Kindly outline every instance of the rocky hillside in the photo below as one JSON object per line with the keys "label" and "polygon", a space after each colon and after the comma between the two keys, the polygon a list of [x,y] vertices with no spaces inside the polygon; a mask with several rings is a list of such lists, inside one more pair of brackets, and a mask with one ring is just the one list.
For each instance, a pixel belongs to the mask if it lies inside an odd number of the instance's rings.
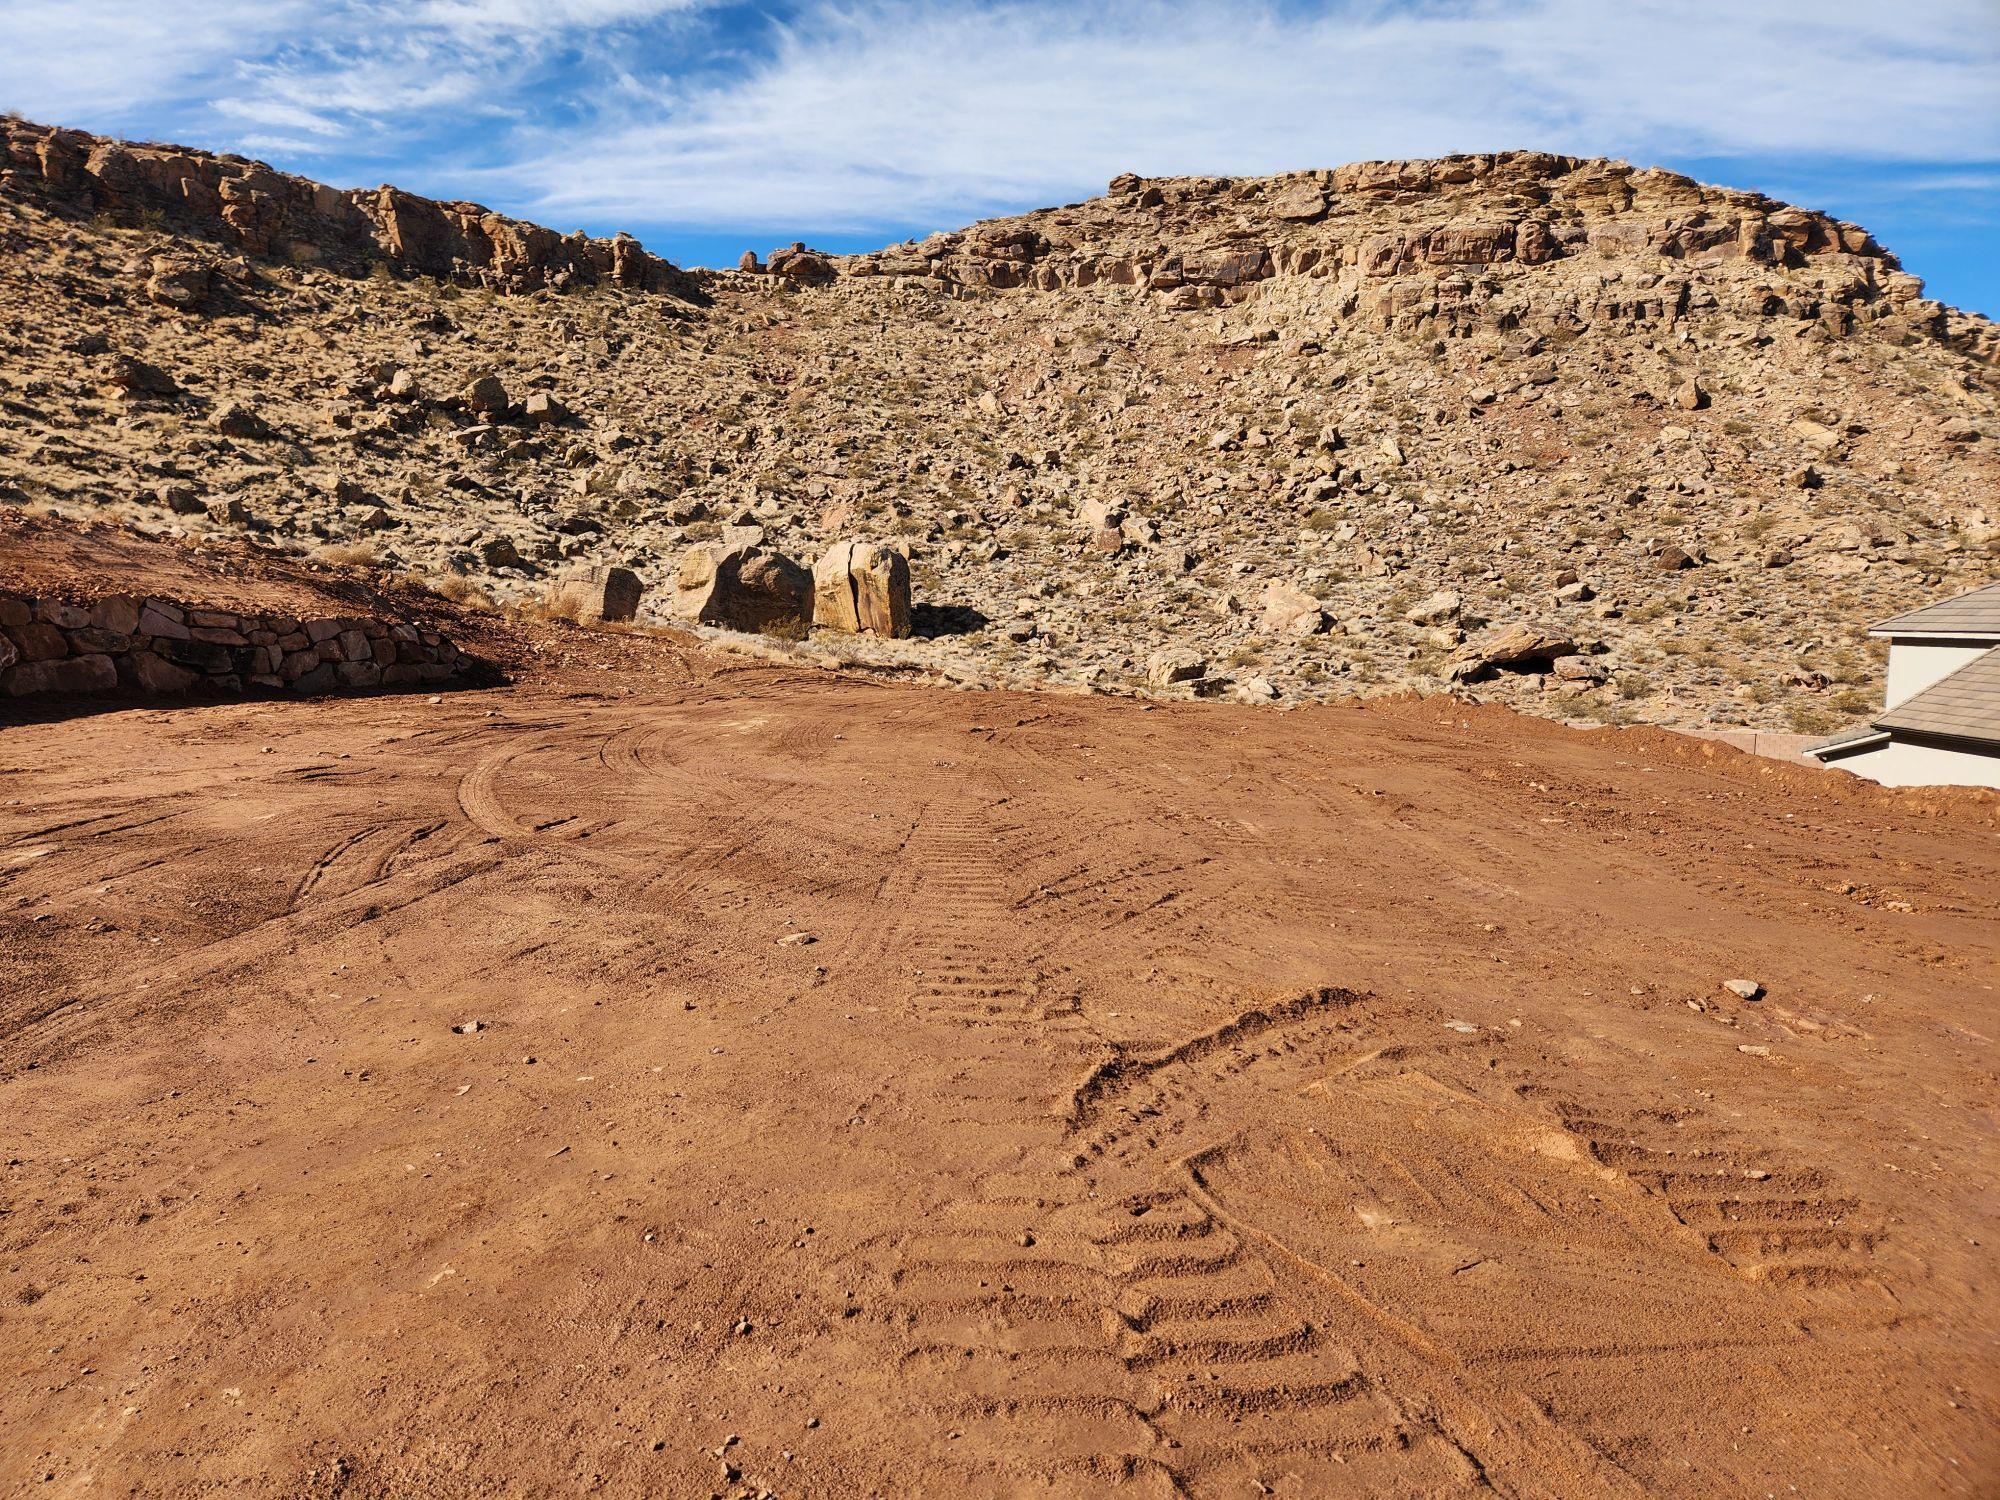
{"label": "rocky hillside", "polygon": [[336,192],[243,160],[9,123],[0,186],[0,344],[0,500],[190,532],[250,532],[273,546],[439,580],[457,595],[530,603],[571,562],[629,564],[661,594],[686,548],[740,524],[806,563],[839,539],[904,540],[916,564],[918,640],[818,639],[808,648],[927,665],[967,680],[1298,699],[1447,684],[1564,716],[1829,729],[1879,700],[1879,670],[1861,635],[1867,621],[1994,576],[2000,518],[1995,326],[1939,305],[1863,230],[1805,210],[1612,162],[1523,153],[1384,163],[1259,179],[1114,180],[1106,196],[851,258],[792,247],[726,272],[681,272],[626,240],[592,241],[393,191]]}

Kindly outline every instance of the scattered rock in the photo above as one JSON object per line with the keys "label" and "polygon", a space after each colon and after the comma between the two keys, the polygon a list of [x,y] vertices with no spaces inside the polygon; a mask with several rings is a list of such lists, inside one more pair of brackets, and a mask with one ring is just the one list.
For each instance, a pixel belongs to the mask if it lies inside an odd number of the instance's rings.
{"label": "scattered rock", "polygon": [[1297,587],[1285,582],[1271,582],[1264,590],[1261,603],[1260,628],[1268,633],[1296,636],[1307,636],[1323,632],[1329,627],[1329,621],[1318,600]]}
{"label": "scattered rock", "polygon": [[145,291],[148,298],[157,304],[185,311],[198,310],[208,302],[213,286],[214,269],[212,261],[189,255],[157,255],[152,258]]}
{"label": "scattered rock", "polygon": [[1458,620],[1463,603],[1460,593],[1449,589],[1442,589],[1432,594],[1408,611],[1405,617],[1410,623],[1421,625],[1437,625]]}
{"label": "scattered rock", "polygon": [[538,425],[557,425],[570,420],[570,412],[559,400],[545,392],[529,393],[521,405],[524,418]]}
{"label": "scattered rock", "polygon": [[505,386],[498,377],[489,373],[477,377],[470,381],[463,392],[463,403],[467,410],[484,419],[506,414],[511,404],[510,398]]}
{"label": "scattered rock", "polygon": [[225,401],[216,407],[210,418],[210,425],[224,437],[242,440],[259,440],[273,435],[271,429],[263,417],[253,409],[236,401]]}
{"label": "scattered rock", "polygon": [[1590,685],[1600,684],[1607,680],[1607,670],[1593,658],[1579,654],[1556,657],[1552,663],[1553,674],[1561,681]]}
{"label": "scattered rock", "polygon": [[119,354],[114,357],[104,371],[104,383],[131,396],[163,398],[174,398],[181,394],[179,385],[167,372],[155,365],[129,355]]}

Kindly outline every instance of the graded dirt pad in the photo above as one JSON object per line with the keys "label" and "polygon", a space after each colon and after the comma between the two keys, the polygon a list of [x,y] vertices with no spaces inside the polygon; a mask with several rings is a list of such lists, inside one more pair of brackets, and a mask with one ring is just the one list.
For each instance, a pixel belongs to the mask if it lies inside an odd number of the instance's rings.
{"label": "graded dirt pad", "polygon": [[1644,732],[1588,734],[1442,701],[1296,711],[936,692],[571,632],[554,668],[511,691],[115,712],[0,729],[1,1490],[42,1494],[1406,1495],[1983,1494],[1995,1484],[1993,1043],[2000,852],[1990,800],[1891,792]]}

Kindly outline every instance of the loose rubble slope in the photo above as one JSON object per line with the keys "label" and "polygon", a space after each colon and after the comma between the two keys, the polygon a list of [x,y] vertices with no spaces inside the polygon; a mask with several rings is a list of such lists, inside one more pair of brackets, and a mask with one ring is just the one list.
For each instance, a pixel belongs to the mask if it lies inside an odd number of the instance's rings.
{"label": "loose rubble slope", "polygon": [[[338,193],[235,159],[10,123],[0,189],[0,292],[21,314],[0,332],[8,423],[0,436],[0,499],[191,532],[251,528],[280,545],[531,601],[571,562],[631,565],[659,596],[685,548],[745,523],[806,564],[841,539],[905,540],[915,560],[918,641],[817,640],[838,654],[921,663],[969,681],[1306,699],[1446,684],[1565,717],[1828,729],[1880,701],[1866,622],[1993,576],[1999,427],[1993,324],[1940,306],[1862,230],[1805,210],[1621,163],[1522,153],[1383,163],[1260,179],[1117,179],[1106,196],[845,259],[795,247],[729,272],[680,272],[627,239],[599,243],[393,192]],[[1483,643],[1534,644],[1495,673]]]}

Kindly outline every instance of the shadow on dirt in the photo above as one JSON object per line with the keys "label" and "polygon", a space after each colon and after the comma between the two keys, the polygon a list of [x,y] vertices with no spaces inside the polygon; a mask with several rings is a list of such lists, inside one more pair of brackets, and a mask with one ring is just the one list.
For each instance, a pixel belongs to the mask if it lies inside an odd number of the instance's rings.
{"label": "shadow on dirt", "polygon": [[447,682],[304,695],[258,688],[242,692],[200,691],[174,695],[144,696],[118,690],[96,694],[50,694],[0,700],[0,735],[9,727],[60,722],[120,712],[143,710],[173,710],[258,703],[307,704],[363,699],[444,695],[506,686],[512,680],[496,666],[480,660],[469,670]]}

